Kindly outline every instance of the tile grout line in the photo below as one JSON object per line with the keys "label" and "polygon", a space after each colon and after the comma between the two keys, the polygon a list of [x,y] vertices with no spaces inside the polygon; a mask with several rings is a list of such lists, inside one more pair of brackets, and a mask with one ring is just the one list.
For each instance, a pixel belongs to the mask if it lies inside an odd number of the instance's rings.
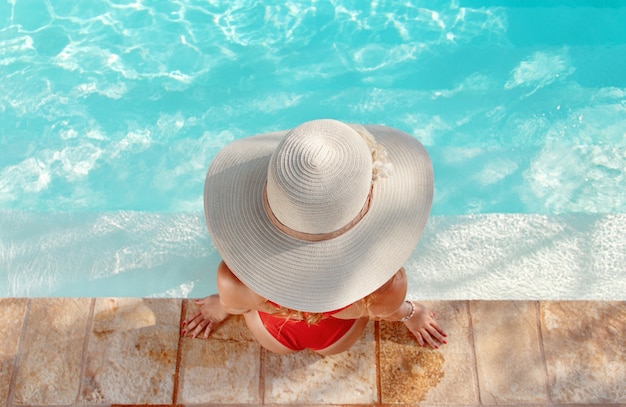
{"label": "tile grout line", "polygon": [[86,324],[85,329],[85,336],[83,342],[81,357],[81,364],[79,374],[79,382],[78,389],[75,401],[78,405],[80,403],[81,395],[83,391],[84,378],[85,374],[87,359],[87,354],[90,336],[90,334],[93,328],[93,319],[95,311],[95,307],[96,299],[91,297],[90,301],[89,310]]}
{"label": "tile grout line", "polygon": [[468,321],[468,338],[470,342],[471,346],[470,347],[473,360],[475,378],[475,382],[474,384],[477,391],[478,403],[479,406],[482,406],[479,377],[477,363],[477,354],[476,350],[474,332],[472,319],[471,306],[471,302],[468,300],[466,300],[466,310]]}
{"label": "tile grout line", "polygon": [[173,380],[173,384],[172,405],[176,406],[178,402],[178,396],[180,381],[180,371],[182,356],[183,337],[180,333],[180,329],[182,328],[182,324],[186,316],[187,310],[187,301],[184,299],[182,299],[181,304],[181,309],[179,321],[179,330],[177,350],[174,376]]}
{"label": "tile grout line", "polygon": [[535,308],[537,327],[538,338],[541,360],[542,361],[545,378],[546,393],[548,400],[551,404],[554,404],[551,394],[550,389],[549,377],[548,373],[547,362],[545,354],[545,350],[543,334],[541,320],[541,305],[539,301],[535,301]]}
{"label": "tile grout line", "polygon": [[19,367],[21,363],[22,349],[26,334],[26,331],[30,314],[31,302],[32,301],[29,297],[27,300],[26,308],[24,313],[20,335],[18,341],[16,355],[13,362],[13,368],[9,385],[9,389],[6,401],[8,406],[12,406],[14,398],[15,386],[17,381],[17,377],[19,373]]}
{"label": "tile grout line", "polygon": [[261,345],[259,348],[259,390],[258,388],[259,394],[259,399],[260,405],[265,405],[265,366],[266,350]]}
{"label": "tile grout line", "polygon": [[374,321],[374,327],[375,349],[375,365],[376,375],[377,397],[377,405],[382,406],[382,380],[380,358],[380,321]]}

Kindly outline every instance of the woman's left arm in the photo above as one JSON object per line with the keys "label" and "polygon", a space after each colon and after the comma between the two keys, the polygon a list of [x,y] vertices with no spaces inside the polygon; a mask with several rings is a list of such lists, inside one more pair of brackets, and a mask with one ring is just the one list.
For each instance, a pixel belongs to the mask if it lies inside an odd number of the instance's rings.
{"label": "woman's left arm", "polygon": [[414,335],[421,346],[429,345],[434,348],[438,348],[439,344],[447,344],[446,338],[448,336],[435,320],[435,313],[429,310],[422,305],[414,301],[405,300],[407,289],[407,278],[405,270],[402,267],[391,280],[371,295],[369,300],[365,300],[369,315],[377,318],[389,321],[400,321],[404,323],[412,334]]}

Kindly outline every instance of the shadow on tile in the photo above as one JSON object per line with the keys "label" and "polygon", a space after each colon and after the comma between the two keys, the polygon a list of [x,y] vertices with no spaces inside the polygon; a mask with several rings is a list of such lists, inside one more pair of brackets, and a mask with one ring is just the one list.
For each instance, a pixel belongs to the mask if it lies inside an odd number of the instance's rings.
{"label": "shadow on tile", "polygon": [[100,298],[96,300],[91,331],[86,355],[82,388],[80,403],[163,404],[172,403],[176,363],[181,301],[172,299]]}
{"label": "shadow on tile", "polygon": [[90,299],[37,298],[31,300],[30,310],[21,348],[21,358],[17,373],[14,392],[14,404],[75,404],[80,385],[81,364],[91,302]]}
{"label": "shadow on tile", "polygon": [[541,319],[550,392],[553,401],[561,403],[626,403],[626,347],[623,342],[626,331],[626,302],[597,302],[572,301],[568,302],[541,302]]}
{"label": "shadow on tile", "polygon": [[470,304],[477,358],[477,368],[480,385],[481,400],[484,404],[495,405],[504,403],[509,404],[540,404],[549,403],[549,398],[547,393],[545,368],[542,357],[538,321],[537,304],[532,301],[472,301]]}

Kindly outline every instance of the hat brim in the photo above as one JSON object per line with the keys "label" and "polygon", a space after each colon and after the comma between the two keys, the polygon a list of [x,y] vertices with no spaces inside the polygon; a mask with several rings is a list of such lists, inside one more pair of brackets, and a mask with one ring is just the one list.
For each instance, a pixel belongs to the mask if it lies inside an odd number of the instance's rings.
{"label": "hat brim", "polygon": [[357,224],[347,232],[333,239],[317,242],[299,240],[286,235],[273,226],[263,207],[263,191],[270,157],[286,131],[253,136],[234,141],[220,151],[211,164],[205,180],[204,199],[205,218],[211,238],[218,252],[235,275],[247,286],[260,295],[287,308],[310,312],[323,312],[342,308],[370,294],[391,278],[409,257],[420,237],[429,215],[433,196],[433,171],[431,161],[424,147],[418,140],[399,130],[379,125],[365,125],[367,129],[387,151],[389,161],[393,166],[393,173],[387,178],[380,178],[375,183],[369,211]]}

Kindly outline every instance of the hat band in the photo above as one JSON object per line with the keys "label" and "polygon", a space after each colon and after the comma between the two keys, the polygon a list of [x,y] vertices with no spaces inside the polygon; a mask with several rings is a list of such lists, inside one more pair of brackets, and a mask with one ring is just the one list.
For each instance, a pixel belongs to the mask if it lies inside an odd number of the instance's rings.
{"label": "hat band", "polygon": [[263,190],[263,206],[266,213],[271,222],[274,226],[285,234],[291,237],[310,242],[318,242],[333,239],[347,232],[360,222],[361,219],[366,215],[369,210],[373,194],[374,182],[372,184],[364,205],[358,214],[346,225],[332,232],[324,233],[308,233],[295,230],[285,225],[279,221],[271,209],[267,196],[267,182],[266,180]]}

